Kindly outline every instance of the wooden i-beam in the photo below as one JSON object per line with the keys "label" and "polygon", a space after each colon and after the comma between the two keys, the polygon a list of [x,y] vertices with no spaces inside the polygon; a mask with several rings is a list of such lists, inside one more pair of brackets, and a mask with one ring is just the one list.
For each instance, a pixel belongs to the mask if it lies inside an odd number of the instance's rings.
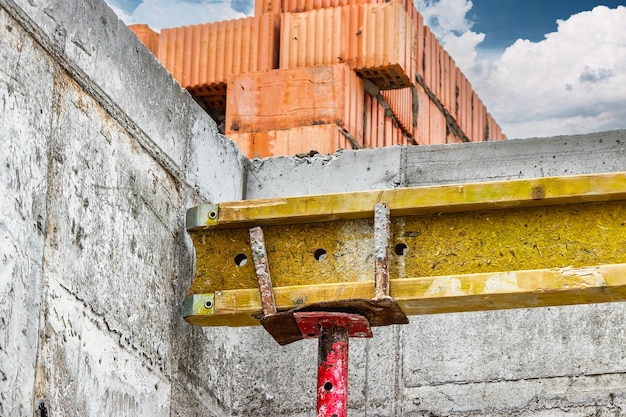
{"label": "wooden i-beam", "polygon": [[374,209],[378,203],[386,203],[390,210],[389,269],[390,295],[407,315],[593,303],[626,300],[626,173],[603,174],[398,189],[230,202],[193,208],[187,212],[187,228],[196,249],[196,269],[193,281],[184,303],[184,317],[190,324],[202,326],[236,326],[261,324],[262,304],[252,253],[249,229],[260,225],[263,230],[276,307],[279,312],[326,302],[341,303],[356,299],[375,299],[375,274]]}

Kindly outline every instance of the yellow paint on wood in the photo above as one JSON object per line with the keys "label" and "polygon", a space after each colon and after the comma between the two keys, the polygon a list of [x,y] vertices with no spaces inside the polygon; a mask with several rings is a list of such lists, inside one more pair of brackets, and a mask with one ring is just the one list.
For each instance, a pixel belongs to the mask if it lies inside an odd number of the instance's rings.
{"label": "yellow paint on wood", "polygon": [[[572,267],[432,277],[409,278],[391,281],[391,295],[407,315],[412,315],[550,306],[607,302],[626,300],[626,264],[588,266],[577,268]],[[215,294],[214,315],[202,315],[186,318],[190,323],[205,326],[227,325],[232,326],[259,325],[261,306],[258,290],[246,289],[240,290],[221,291]],[[374,291],[374,282],[355,282],[347,283],[274,288],[278,310],[288,310],[305,304],[332,299],[345,300],[356,298],[372,298]]]}
{"label": "yellow paint on wood", "polygon": [[392,216],[398,216],[432,212],[444,212],[530,206],[597,201],[622,200],[626,198],[626,172],[562,177],[553,177],[467,184],[391,189],[376,191],[358,192],[226,202],[218,204],[218,219],[207,216],[216,210],[191,209],[198,211],[199,216],[189,219],[188,230],[196,230],[210,228],[238,227],[337,220],[341,219],[372,218],[375,203],[388,203]]}
{"label": "yellow paint on wood", "polygon": [[[398,279],[419,276],[442,276],[477,273],[619,263],[626,263],[626,203],[621,200],[602,203],[591,203],[417,215],[392,218],[392,237],[390,267],[390,279]],[[374,264],[373,220],[360,219],[321,223],[263,226],[272,281],[275,287],[363,281],[373,280]],[[234,289],[257,288],[247,228],[239,229],[211,229],[191,233],[196,251],[196,273],[189,293],[203,293]]]}
{"label": "yellow paint on wood", "polygon": [[626,173],[604,174],[391,190],[222,203],[189,211],[188,226],[196,251],[196,272],[188,294],[215,294],[213,315],[196,314],[186,318],[191,323],[201,325],[256,325],[260,314],[260,303],[248,232],[250,226],[262,225],[278,310],[285,310],[313,303],[374,297],[374,267],[373,214],[376,203],[386,202],[392,211],[390,262],[391,294],[408,315],[623,300],[626,293],[623,280],[626,272]]}

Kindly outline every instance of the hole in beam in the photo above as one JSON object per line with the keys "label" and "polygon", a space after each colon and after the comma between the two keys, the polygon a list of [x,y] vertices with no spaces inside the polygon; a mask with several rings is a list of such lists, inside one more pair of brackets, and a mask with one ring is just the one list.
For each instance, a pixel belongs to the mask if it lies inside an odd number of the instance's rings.
{"label": "hole in beam", "polygon": [[396,255],[402,256],[406,255],[408,251],[408,247],[407,245],[403,243],[400,243],[396,245],[394,250],[395,250]]}
{"label": "hole in beam", "polygon": [[321,261],[327,258],[327,251],[321,248],[319,249],[318,249],[314,252],[314,256],[317,261]]}
{"label": "hole in beam", "polygon": [[240,267],[244,266],[247,262],[248,259],[246,255],[244,254],[239,254],[235,256],[234,261],[236,265]]}

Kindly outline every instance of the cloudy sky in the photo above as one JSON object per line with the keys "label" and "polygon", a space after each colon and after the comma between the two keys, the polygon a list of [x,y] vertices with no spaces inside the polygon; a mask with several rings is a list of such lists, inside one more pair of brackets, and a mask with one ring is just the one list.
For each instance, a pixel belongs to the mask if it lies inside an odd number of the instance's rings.
{"label": "cloudy sky", "polygon": [[[465,74],[509,139],[584,133],[626,128],[626,8],[625,3],[576,0],[559,1],[541,0],[416,0],[416,6]],[[155,29],[230,19],[252,15],[253,3],[249,0],[108,0],[109,4],[127,24],[146,23]]]}

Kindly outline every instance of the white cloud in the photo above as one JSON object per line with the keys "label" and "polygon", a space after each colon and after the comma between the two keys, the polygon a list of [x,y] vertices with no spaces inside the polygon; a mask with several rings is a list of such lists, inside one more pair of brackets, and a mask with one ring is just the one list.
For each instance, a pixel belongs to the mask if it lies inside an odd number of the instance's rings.
{"label": "white cloud", "polygon": [[599,6],[590,11],[582,12],[559,21],[557,31],[546,35],[545,41],[535,42],[520,39],[503,51],[481,51],[480,45],[485,35],[471,31],[472,23],[466,17],[473,3],[467,0],[417,0],[416,5],[457,64],[466,75],[494,118],[510,138],[586,133],[597,131],[626,128],[626,24],[626,7],[620,6],[615,9]]}
{"label": "white cloud", "polygon": [[546,35],[546,39],[539,42],[519,40],[505,50],[501,57],[488,66],[476,59],[473,65],[463,69],[492,114],[510,138],[585,133],[622,128],[626,128],[626,18],[626,7],[620,6],[615,9],[599,6],[590,11],[582,12],[563,20],[559,20],[557,31]]}
{"label": "white cloud", "polygon": [[424,16],[424,21],[438,38],[455,62],[457,66],[465,72],[472,67],[476,76],[482,73],[478,70],[479,64],[477,60],[478,55],[477,50],[478,46],[485,39],[485,34],[472,31],[473,22],[466,17],[473,6],[472,0],[415,0],[416,9]]}
{"label": "white cloud", "polygon": [[465,17],[474,4],[469,0],[415,0],[416,7],[424,17],[424,21],[431,29],[436,36],[441,39],[449,33],[461,34],[469,31],[473,23]]}
{"label": "white cloud", "polygon": [[112,8],[126,24],[141,23],[147,24],[154,30],[195,24],[234,19],[248,16],[245,13],[239,12],[233,9],[231,1],[166,0],[143,0],[131,13],[126,13],[119,7],[115,7],[115,0],[107,0]]}
{"label": "white cloud", "polygon": [[446,34],[441,39],[442,44],[448,52],[454,59],[456,64],[460,68],[471,68],[475,65],[477,58],[477,46],[484,40],[485,36],[483,33],[477,33],[469,30],[459,35],[451,32]]}

